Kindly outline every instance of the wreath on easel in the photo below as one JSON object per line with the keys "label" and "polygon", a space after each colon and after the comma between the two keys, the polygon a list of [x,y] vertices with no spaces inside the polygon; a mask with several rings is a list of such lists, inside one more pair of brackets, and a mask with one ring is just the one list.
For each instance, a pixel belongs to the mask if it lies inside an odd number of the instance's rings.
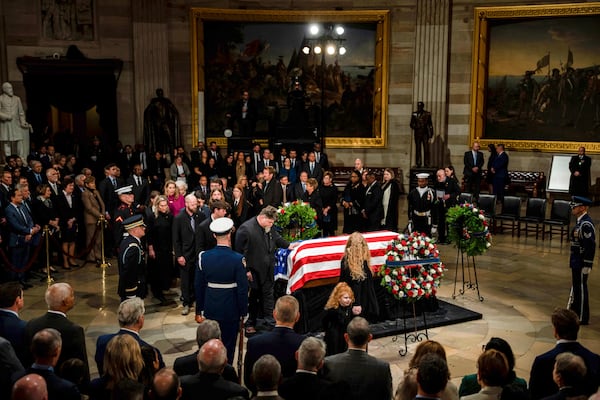
{"label": "wreath on easel", "polygon": [[449,238],[461,252],[471,256],[475,256],[483,254],[492,246],[492,237],[489,231],[489,223],[485,216],[483,211],[468,202],[448,209],[446,217],[447,226],[449,227]]}
{"label": "wreath on easel", "polygon": [[317,217],[316,211],[308,203],[299,200],[286,204],[278,209],[278,216],[274,225],[286,241],[291,242],[302,240],[313,239],[318,235],[319,231],[316,221]]}

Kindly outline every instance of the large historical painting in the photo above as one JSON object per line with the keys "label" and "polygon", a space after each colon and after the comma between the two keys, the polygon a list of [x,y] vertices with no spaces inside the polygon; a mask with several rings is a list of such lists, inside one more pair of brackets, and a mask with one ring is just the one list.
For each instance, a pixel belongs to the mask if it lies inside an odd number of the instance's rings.
{"label": "large historical painting", "polygon": [[488,7],[476,8],[476,27],[474,53],[474,77],[471,138],[480,137],[484,143],[504,143],[513,148],[546,151],[574,151],[584,142],[590,151],[600,151],[600,85],[598,79],[600,70],[600,6],[596,3],[576,5],[506,7]]}
{"label": "large historical painting", "polygon": [[43,40],[70,41],[94,41],[94,0],[40,0],[41,26],[42,31],[41,34]]}
{"label": "large historical painting", "polygon": [[[192,43],[192,53],[197,52],[193,70],[195,89],[203,93],[205,131],[207,136],[220,136],[225,129],[232,129],[235,136],[239,129],[228,116],[239,102],[243,90],[247,90],[257,109],[255,135],[285,139],[318,137],[323,136],[329,147],[381,147],[385,145],[384,133],[387,77],[383,67],[387,36],[386,31],[387,11],[353,12],[269,12],[203,9],[193,9],[192,14],[198,43]],[[314,53],[316,45],[329,43],[345,48],[345,53],[327,54],[325,49],[319,54]],[[316,23],[322,30],[320,36],[310,35],[309,28],[311,23]],[[340,35],[332,30],[341,25],[345,31]]]}

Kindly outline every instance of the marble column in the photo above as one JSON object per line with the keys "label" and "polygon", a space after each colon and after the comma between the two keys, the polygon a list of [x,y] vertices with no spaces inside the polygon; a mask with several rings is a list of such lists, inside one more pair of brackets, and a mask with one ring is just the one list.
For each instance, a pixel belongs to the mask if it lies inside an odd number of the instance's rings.
{"label": "marble column", "polygon": [[168,37],[167,9],[165,0],[131,0],[132,20],[133,63],[134,77],[134,94],[136,123],[135,124],[135,143],[143,143],[143,113],[152,98],[156,97],[155,92],[157,88],[162,88],[166,97],[170,96]]}
{"label": "marble column", "polygon": [[[430,0],[417,2],[417,8],[415,38],[415,57],[413,95],[413,106],[415,110],[418,101],[424,101],[425,109],[431,112],[434,129],[434,137],[430,149],[430,165],[436,167],[442,167],[449,162],[449,151],[447,147],[448,134],[445,127],[448,113],[448,93],[449,43],[451,0]],[[412,160],[414,165],[415,150],[413,151]]]}
{"label": "marble column", "polygon": [[[2,45],[0,48],[0,82],[4,82],[8,80],[8,69],[7,58],[6,45]],[[0,2],[0,43],[6,44],[5,19],[5,13],[4,6],[5,8],[4,2]]]}

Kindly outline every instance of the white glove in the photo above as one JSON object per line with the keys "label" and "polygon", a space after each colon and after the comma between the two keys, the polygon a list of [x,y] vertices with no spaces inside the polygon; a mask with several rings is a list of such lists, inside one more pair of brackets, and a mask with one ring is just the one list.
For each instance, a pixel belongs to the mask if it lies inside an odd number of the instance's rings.
{"label": "white glove", "polygon": [[407,227],[409,233],[412,233],[412,221],[409,221]]}
{"label": "white glove", "polygon": [[435,226],[434,225],[431,229],[431,234],[434,235],[437,233],[437,227]]}
{"label": "white glove", "polygon": [[582,274],[587,275],[589,275],[591,271],[591,267],[585,267],[583,268],[582,269]]}

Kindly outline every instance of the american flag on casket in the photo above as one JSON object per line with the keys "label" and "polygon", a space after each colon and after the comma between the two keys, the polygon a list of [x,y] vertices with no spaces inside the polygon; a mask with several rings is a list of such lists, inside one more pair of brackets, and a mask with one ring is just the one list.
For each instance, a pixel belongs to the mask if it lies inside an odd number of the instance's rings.
{"label": "american flag on casket", "polygon": [[[340,262],[343,256],[346,243],[349,236],[345,235],[318,239],[313,239],[300,242],[298,246],[292,250],[280,252],[278,256],[278,266],[276,270],[276,279],[288,279],[287,293],[291,293],[303,287],[307,282],[318,279],[339,277],[340,271]],[[368,244],[371,255],[371,268],[377,268],[384,264],[387,247],[390,242],[398,237],[398,233],[387,231],[362,233]]]}

